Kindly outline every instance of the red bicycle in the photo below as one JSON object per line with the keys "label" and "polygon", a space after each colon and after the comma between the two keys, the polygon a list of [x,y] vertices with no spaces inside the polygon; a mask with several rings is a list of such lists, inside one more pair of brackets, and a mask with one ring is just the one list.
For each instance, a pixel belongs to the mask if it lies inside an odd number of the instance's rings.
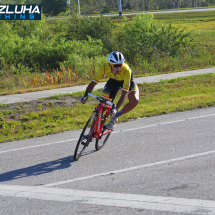
{"label": "red bicycle", "polygon": [[74,154],[74,160],[77,161],[85,151],[86,147],[88,147],[89,143],[93,141],[93,139],[96,139],[95,147],[98,152],[103,146],[104,146],[108,139],[113,129],[109,130],[105,127],[105,123],[112,110],[116,107],[114,103],[107,101],[104,99],[100,97],[98,97],[92,94],[88,93],[88,95],[96,99],[100,102],[96,108],[92,115],[87,122],[83,130],[77,143],[76,148]]}

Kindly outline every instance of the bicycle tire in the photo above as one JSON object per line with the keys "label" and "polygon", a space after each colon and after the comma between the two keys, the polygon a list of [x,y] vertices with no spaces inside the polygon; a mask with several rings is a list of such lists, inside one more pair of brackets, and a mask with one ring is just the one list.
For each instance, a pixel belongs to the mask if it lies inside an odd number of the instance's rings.
{"label": "bicycle tire", "polygon": [[111,133],[111,132],[101,137],[101,139],[96,139],[95,148],[97,151],[98,151],[103,148],[109,137]]}
{"label": "bicycle tire", "polygon": [[[84,152],[86,148],[89,144],[89,137],[87,138],[86,135],[88,135],[90,132],[91,126],[96,120],[97,116],[95,112],[94,112],[87,122],[83,130],[82,131],[82,132],[78,141],[76,147],[74,154],[74,161],[78,161],[78,160]],[[85,144],[83,146],[82,142],[82,138],[85,137],[88,139],[87,140]],[[89,126],[90,124],[90,128]]]}

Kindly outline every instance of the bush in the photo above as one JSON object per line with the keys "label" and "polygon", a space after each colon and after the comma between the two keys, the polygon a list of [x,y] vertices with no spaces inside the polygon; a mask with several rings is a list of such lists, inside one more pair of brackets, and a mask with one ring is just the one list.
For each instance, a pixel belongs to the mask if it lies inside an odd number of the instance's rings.
{"label": "bush", "polygon": [[133,61],[135,58],[142,57],[145,59],[149,60],[154,56],[158,57],[162,57],[167,54],[172,56],[182,52],[183,49],[189,46],[192,39],[191,32],[186,32],[185,30],[181,30],[174,28],[171,24],[167,26],[161,25],[157,25],[154,20],[153,14],[146,14],[142,15],[140,14],[134,17],[133,21],[125,23],[122,27],[122,32],[116,35],[116,39],[113,40],[118,42],[113,42],[113,46],[114,46],[116,50],[121,50],[129,61]]}
{"label": "bush", "polygon": [[102,9],[101,13],[110,13],[110,9],[109,5],[104,5],[103,9]]}
{"label": "bush", "polygon": [[110,42],[112,31],[114,30],[115,24],[109,19],[102,17],[104,16],[98,17],[82,17],[74,16],[70,19],[69,19],[66,37],[69,40],[87,40],[88,35],[89,36],[94,39],[99,39],[102,41],[105,51],[106,53],[107,51],[105,50],[111,51],[112,47],[110,46]]}
{"label": "bush", "polygon": [[80,17],[74,16],[67,21],[50,21],[46,22],[44,18],[40,21],[25,21],[17,23],[12,21],[4,22],[0,22],[0,29],[1,33],[0,42],[0,68],[4,68],[9,67],[11,71],[17,74],[21,71],[45,71],[51,69],[58,69],[62,63],[71,68],[79,68],[84,71],[89,70],[95,62],[99,63],[110,52],[114,50],[121,51],[132,65],[136,67],[136,62],[141,65],[141,61],[145,61],[144,68],[147,63],[153,60],[158,62],[160,57],[168,56],[172,57],[181,53],[189,46],[192,39],[191,33],[184,30],[178,30],[170,25],[166,26],[156,24],[153,15],[148,14],[135,16],[132,21],[126,21],[116,24],[109,19],[102,17]]}
{"label": "bush", "polygon": [[66,0],[51,0],[53,1],[47,0],[41,0],[41,3],[44,13],[48,15],[52,15],[57,16],[59,13],[64,12],[66,11],[67,7],[67,5]]}
{"label": "bush", "polygon": [[0,68],[6,67],[6,65],[24,65],[30,68],[34,71],[36,70],[40,70],[44,71],[50,69],[55,69],[60,67],[60,63],[65,61],[66,63],[69,58],[70,59],[70,65],[72,61],[71,59],[80,55],[81,57],[86,58],[92,58],[96,56],[100,56],[102,54],[103,46],[100,40],[95,40],[89,37],[90,36],[85,36],[85,40],[81,41],[74,40],[69,42],[62,34],[55,36],[53,32],[57,30],[58,31],[59,26],[57,26],[57,29],[52,30],[51,25],[42,20],[41,22],[33,21],[29,21],[20,22],[17,24],[14,22],[0,22],[0,29],[1,33],[0,42],[1,49],[0,50]]}

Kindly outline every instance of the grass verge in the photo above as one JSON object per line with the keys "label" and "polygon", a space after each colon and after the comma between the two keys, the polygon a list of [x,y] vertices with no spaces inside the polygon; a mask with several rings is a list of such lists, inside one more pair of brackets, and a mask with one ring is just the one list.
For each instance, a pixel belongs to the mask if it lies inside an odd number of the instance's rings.
{"label": "grass verge", "polygon": [[[81,105],[79,102],[80,96],[84,93],[82,92],[75,93],[61,96],[56,96],[46,99],[35,100],[31,102],[26,102],[7,105],[1,105],[0,112],[0,142],[5,142],[9,141],[25,139],[77,129],[82,129],[97,104],[97,102],[90,98],[86,105]],[[205,75],[193,76],[168,80],[149,84],[145,83],[139,85],[140,93],[140,101],[137,107],[132,111],[122,116],[119,121],[123,122],[139,118],[170,113],[178,111],[183,111],[215,105],[215,74],[207,74]],[[101,89],[93,92],[93,93],[100,96]],[[116,103],[119,98],[117,94]]]}
{"label": "grass verge", "polygon": [[[163,56],[163,58],[157,58],[156,56],[149,62],[145,61],[141,58],[134,61],[131,67],[135,77],[154,75],[168,73],[213,67],[215,66],[215,23],[215,11],[204,11],[202,12],[186,12],[176,13],[154,14],[155,19],[156,21],[165,25],[170,23],[175,27],[181,29],[185,28],[189,31],[193,31],[193,35],[195,35],[195,39],[193,43],[197,47],[196,49],[187,51],[175,57],[169,56]],[[35,91],[59,88],[66,87],[88,83],[95,72],[99,63],[92,63],[92,67],[78,65],[76,69],[66,68],[62,65],[60,71],[50,70],[43,74],[39,72],[27,72],[31,70],[24,65],[7,65],[0,73],[0,96],[4,95],[31,92]],[[128,16],[128,22],[133,19],[134,16]],[[118,21],[122,24],[127,21],[120,19]],[[107,58],[103,56],[98,62],[102,61]],[[115,17],[114,22],[117,22],[117,17]]]}

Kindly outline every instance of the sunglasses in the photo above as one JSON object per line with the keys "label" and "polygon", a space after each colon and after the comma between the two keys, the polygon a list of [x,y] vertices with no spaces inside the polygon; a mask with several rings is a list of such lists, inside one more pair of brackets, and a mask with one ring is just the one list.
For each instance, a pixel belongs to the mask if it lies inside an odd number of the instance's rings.
{"label": "sunglasses", "polygon": [[116,68],[118,67],[122,67],[123,64],[114,64],[116,65],[111,65]]}

